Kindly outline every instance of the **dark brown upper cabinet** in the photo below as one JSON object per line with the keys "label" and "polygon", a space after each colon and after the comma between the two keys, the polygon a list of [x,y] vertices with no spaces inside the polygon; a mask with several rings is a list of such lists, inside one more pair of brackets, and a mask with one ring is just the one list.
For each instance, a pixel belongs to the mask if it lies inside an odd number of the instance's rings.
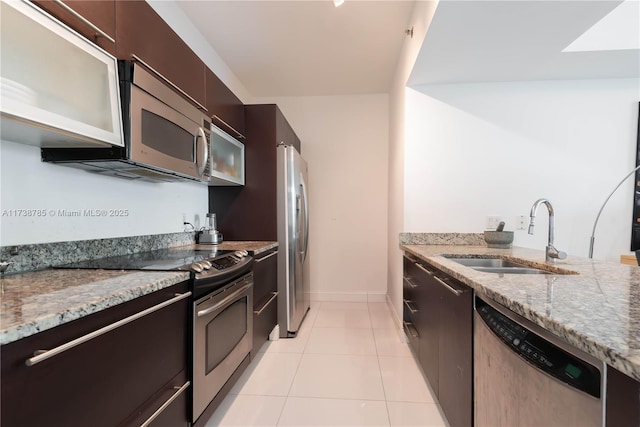
{"label": "dark brown upper cabinet", "polygon": [[227,240],[256,240],[277,241],[277,183],[276,146],[282,142],[287,145],[292,145],[300,152],[300,140],[276,104],[245,105],[246,123],[245,162],[245,187],[209,187],[209,211],[217,213],[218,227]]}
{"label": "dark brown upper cabinet", "polygon": [[115,6],[116,16],[116,49],[118,59],[139,60],[148,68],[161,76],[167,83],[201,109],[205,110],[206,99],[205,92],[205,65],[200,59],[188,46],[152,8],[146,1],[142,0],[134,1],[117,1]]}
{"label": "dark brown upper cabinet", "polygon": [[245,138],[245,116],[244,105],[236,95],[210,70],[207,67],[205,72],[206,78],[206,106],[208,110],[208,114],[212,119],[213,123],[229,134],[243,142]]}
{"label": "dark brown upper cabinet", "polygon": [[50,0],[38,0],[33,3],[47,12],[80,34],[108,52],[114,55],[116,54],[115,37],[116,39],[116,23],[115,14],[116,0],[71,1],[57,2]]}

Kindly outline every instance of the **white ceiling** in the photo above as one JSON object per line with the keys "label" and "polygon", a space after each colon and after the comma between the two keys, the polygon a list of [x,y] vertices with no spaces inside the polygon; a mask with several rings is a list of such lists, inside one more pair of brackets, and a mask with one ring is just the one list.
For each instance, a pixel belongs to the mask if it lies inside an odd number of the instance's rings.
{"label": "white ceiling", "polygon": [[[339,95],[388,92],[405,35],[404,31],[409,28],[414,2],[397,0],[374,1],[348,0],[337,9],[331,0],[259,1],[177,0],[179,6],[248,90],[250,95],[256,97],[283,96]],[[436,83],[562,79],[619,78],[640,77],[640,49],[583,52],[561,52],[572,42],[620,4],[622,0],[505,0],[440,0],[410,78],[409,85]],[[640,13],[632,13],[632,35],[640,39]]]}
{"label": "white ceiling", "polygon": [[331,0],[311,1],[211,1],[178,0],[178,5],[239,79],[252,96],[294,96],[359,94],[388,92],[413,7],[413,1],[364,1],[348,0],[337,9]]}
{"label": "white ceiling", "polygon": [[[619,5],[621,1],[570,0],[566,1],[440,1],[409,80],[410,85],[442,83],[530,80],[612,78],[640,78],[640,50],[636,49],[581,52],[561,52],[572,42]],[[631,13],[632,37],[640,38],[640,13]]]}

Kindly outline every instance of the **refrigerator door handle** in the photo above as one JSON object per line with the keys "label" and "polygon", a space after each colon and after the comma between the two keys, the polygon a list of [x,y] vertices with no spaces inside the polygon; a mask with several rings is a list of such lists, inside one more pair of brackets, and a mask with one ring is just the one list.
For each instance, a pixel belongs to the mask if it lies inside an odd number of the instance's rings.
{"label": "refrigerator door handle", "polygon": [[302,259],[302,264],[306,260],[308,248],[308,238],[309,226],[308,205],[308,201],[307,197],[306,184],[304,179],[304,175],[300,174],[300,179],[302,190],[303,201],[304,211],[305,229],[304,236],[304,247]]}

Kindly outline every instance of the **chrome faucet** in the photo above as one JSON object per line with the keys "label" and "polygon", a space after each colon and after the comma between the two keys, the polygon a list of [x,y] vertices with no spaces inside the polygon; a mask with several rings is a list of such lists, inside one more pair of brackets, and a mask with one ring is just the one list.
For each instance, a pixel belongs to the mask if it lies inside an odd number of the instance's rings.
{"label": "chrome faucet", "polygon": [[540,204],[545,204],[549,214],[549,221],[548,244],[546,247],[546,261],[555,262],[556,259],[565,259],[568,255],[564,252],[560,251],[554,247],[554,212],[551,203],[546,199],[538,199],[532,206],[530,214],[530,223],[528,231],[528,234],[533,235],[534,233],[535,218],[537,210]]}

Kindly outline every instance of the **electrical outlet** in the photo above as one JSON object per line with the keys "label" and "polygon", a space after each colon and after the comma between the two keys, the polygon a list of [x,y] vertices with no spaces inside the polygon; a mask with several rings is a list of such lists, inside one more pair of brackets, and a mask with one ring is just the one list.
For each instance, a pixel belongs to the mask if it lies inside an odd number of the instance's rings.
{"label": "electrical outlet", "polygon": [[487,229],[490,230],[495,230],[498,226],[501,221],[502,221],[502,217],[498,215],[491,215],[487,216]]}
{"label": "electrical outlet", "polygon": [[515,221],[516,226],[515,229],[518,230],[525,230],[527,227],[527,217],[523,215],[521,215],[516,217],[516,223]]}

